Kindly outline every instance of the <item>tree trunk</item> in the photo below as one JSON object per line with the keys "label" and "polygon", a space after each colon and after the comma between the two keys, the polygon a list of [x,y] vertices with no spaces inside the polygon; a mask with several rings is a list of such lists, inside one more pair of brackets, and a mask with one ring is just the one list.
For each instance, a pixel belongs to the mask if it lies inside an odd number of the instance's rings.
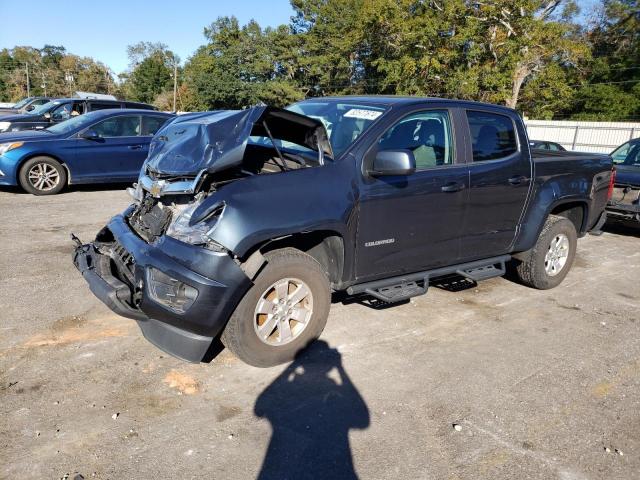
{"label": "tree trunk", "polygon": [[515,108],[517,104],[521,88],[524,81],[531,73],[531,70],[525,65],[519,64],[516,68],[512,77],[512,93],[511,97],[506,100],[506,105],[511,108]]}

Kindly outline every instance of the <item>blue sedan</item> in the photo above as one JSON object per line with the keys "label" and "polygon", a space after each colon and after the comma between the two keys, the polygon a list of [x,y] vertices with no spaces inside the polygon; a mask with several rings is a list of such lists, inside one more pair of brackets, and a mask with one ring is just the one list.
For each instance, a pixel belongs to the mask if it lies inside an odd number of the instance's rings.
{"label": "blue sedan", "polygon": [[68,184],[102,183],[135,181],[146,157],[152,136],[174,115],[155,111],[131,109],[110,109],[92,112],[43,129],[0,134],[0,185],[18,185],[28,192],[37,195],[57,194]]}

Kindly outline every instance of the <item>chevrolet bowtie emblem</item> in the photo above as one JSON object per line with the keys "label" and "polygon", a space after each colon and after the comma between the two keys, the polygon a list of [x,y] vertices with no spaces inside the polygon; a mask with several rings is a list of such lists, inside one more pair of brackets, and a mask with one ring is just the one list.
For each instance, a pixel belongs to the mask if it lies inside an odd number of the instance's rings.
{"label": "chevrolet bowtie emblem", "polygon": [[161,194],[163,190],[164,185],[164,181],[154,181],[152,185],[151,184],[150,192],[153,197],[159,197]]}

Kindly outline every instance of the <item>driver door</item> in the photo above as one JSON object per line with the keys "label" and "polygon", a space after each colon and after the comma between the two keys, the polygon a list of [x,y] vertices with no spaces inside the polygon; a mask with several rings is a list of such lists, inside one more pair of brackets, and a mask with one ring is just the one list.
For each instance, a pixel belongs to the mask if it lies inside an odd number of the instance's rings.
{"label": "driver door", "polygon": [[442,265],[455,264],[460,255],[460,245],[464,227],[469,181],[469,168],[456,153],[462,151],[462,139],[454,135],[452,124],[452,111],[445,109],[427,109],[407,115],[400,119],[381,136],[365,155],[364,161],[365,165],[381,150],[411,150],[416,160],[416,170],[412,175],[375,177],[364,175],[361,189],[356,254],[356,275],[358,280],[426,270]]}

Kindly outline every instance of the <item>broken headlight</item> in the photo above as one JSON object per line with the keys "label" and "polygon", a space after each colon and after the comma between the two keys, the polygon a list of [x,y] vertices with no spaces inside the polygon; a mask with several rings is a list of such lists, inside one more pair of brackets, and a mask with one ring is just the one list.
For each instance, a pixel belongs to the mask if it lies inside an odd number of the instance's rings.
{"label": "broken headlight", "polygon": [[179,213],[168,227],[166,235],[189,244],[196,245],[206,245],[211,247],[215,250],[223,250],[223,247],[216,243],[210,238],[210,234],[216,225],[222,213],[223,207],[216,209],[213,213],[194,225],[190,225],[192,215],[199,206],[199,202],[194,202]]}

